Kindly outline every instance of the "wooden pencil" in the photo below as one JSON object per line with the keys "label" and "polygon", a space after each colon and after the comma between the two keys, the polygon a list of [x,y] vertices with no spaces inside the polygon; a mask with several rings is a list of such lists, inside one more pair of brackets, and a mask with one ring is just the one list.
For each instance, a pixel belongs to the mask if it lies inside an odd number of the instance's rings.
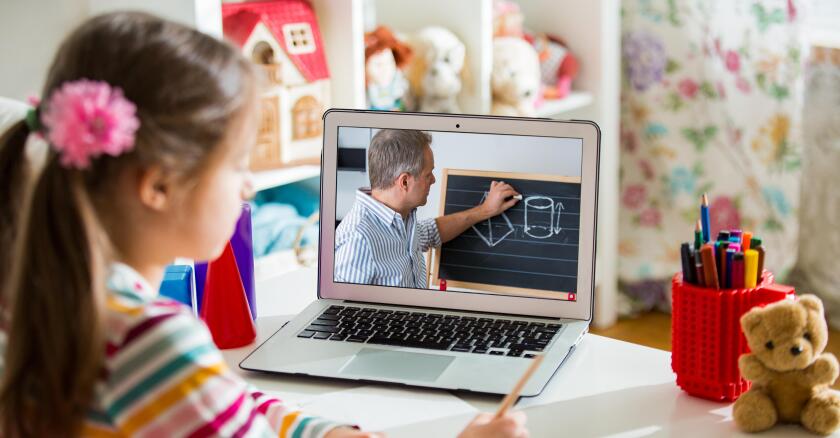
{"label": "wooden pencil", "polygon": [[538,367],[542,361],[544,356],[541,354],[534,357],[532,363],[522,376],[508,395],[503,400],[495,416],[497,419],[502,417],[518,398],[520,393],[524,386]]}

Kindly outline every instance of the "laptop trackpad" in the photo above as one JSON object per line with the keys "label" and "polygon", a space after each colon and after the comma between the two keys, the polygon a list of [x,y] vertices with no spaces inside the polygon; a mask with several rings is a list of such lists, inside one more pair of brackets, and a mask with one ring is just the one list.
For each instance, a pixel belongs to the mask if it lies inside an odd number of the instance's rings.
{"label": "laptop trackpad", "polygon": [[345,374],[394,379],[417,380],[432,382],[436,380],[450,364],[454,360],[454,356],[450,356],[363,348],[344,366],[340,373]]}

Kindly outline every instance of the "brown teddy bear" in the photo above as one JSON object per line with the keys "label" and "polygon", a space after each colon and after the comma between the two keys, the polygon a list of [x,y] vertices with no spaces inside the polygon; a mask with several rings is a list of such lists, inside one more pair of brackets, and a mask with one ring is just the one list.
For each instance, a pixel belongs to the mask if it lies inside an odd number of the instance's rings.
{"label": "brown teddy bear", "polygon": [[763,308],[754,308],[742,316],[740,322],[751,352],[739,357],[739,368],[744,378],[752,382],[752,387],[734,403],[733,414],[736,425],[742,430],[748,432],[759,432],[770,428],[778,422],[799,423],[812,432],[824,435],[832,434],[840,425],[840,396],[829,388],[838,377],[838,361],[834,355],[822,352],[827,345],[828,330],[824,317],[823,304],[815,295],[804,295],[795,301],[786,300],[771,304]]}

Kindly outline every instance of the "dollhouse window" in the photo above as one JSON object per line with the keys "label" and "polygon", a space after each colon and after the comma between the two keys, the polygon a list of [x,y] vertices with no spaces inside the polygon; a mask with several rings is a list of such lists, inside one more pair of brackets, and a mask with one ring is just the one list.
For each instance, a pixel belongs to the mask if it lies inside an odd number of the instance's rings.
{"label": "dollhouse window", "polygon": [[320,136],[322,131],[321,116],[321,105],[313,96],[302,96],[294,105],[292,109],[293,123],[293,136],[295,140],[316,137]]}
{"label": "dollhouse window", "polygon": [[286,49],[289,54],[302,54],[314,52],[316,48],[310,24],[304,22],[302,23],[297,23],[284,25],[283,29],[286,45]]}

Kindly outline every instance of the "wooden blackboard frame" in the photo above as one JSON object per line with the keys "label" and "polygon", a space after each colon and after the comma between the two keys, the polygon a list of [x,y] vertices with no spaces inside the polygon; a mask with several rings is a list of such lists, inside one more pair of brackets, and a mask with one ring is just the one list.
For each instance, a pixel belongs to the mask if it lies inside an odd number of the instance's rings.
{"label": "wooden blackboard frame", "polygon": [[[449,175],[458,176],[471,176],[493,178],[501,181],[513,179],[572,183],[581,184],[581,177],[576,177],[531,173],[506,172],[442,168],[442,175],[439,216],[443,216],[445,211],[448,179]],[[505,295],[513,294],[522,296],[542,298],[561,299],[569,299],[569,294],[539,289],[513,287],[490,284],[447,280],[447,286],[478,290],[482,292]],[[430,285],[439,287],[440,283],[439,273],[440,257],[440,248],[434,248],[431,253],[432,262],[430,274]]]}

